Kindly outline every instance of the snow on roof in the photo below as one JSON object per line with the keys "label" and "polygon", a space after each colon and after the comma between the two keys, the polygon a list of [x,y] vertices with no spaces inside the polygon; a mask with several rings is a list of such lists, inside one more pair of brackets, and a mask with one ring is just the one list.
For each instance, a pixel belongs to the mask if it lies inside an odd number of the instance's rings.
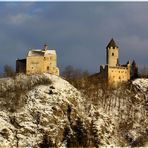
{"label": "snow on roof", "polygon": [[56,55],[56,51],[54,50],[47,50],[37,49],[33,49],[28,52],[28,56],[44,56],[48,54],[51,54]]}
{"label": "snow on roof", "polygon": [[56,51],[54,50],[48,50],[44,53],[47,54],[45,53],[51,54],[55,54],[56,56]]}

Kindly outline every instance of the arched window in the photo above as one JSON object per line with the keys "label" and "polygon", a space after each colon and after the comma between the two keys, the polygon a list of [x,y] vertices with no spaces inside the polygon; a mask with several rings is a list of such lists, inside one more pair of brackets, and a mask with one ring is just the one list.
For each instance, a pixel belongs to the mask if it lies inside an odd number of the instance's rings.
{"label": "arched window", "polygon": [[112,53],[112,56],[114,56],[114,53]]}

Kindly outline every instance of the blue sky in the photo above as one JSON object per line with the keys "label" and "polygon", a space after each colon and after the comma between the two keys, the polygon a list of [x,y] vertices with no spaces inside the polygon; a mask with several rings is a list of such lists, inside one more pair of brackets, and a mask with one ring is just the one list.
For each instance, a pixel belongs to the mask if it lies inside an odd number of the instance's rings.
{"label": "blue sky", "polygon": [[24,58],[30,48],[42,48],[44,43],[48,43],[49,48],[55,48],[58,56],[58,65],[61,71],[68,65],[72,65],[77,68],[81,68],[83,70],[87,70],[94,73],[99,71],[99,65],[107,63],[106,62],[105,48],[111,38],[113,37],[117,43],[120,49],[120,63],[123,64],[130,60],[135,59],[138,65],[143,67],[148,65],[148,14],[148,2],[0,2],[0,52],[1,50],[0,59],[0,72],[3,68],[3,65],[7,64],[15,67],[15,62],[16,58]]}

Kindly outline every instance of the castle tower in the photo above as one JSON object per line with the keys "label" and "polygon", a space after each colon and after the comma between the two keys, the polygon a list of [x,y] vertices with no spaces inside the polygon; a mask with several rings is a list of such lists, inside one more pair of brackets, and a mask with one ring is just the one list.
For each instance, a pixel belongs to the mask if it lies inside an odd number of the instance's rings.
{"label": "castle tower", "polygon": [[111,66],[115,66],[119,65],[119,49],[113,38],[112,38],[108,44],[106,48],[106,61],[107,65]]}

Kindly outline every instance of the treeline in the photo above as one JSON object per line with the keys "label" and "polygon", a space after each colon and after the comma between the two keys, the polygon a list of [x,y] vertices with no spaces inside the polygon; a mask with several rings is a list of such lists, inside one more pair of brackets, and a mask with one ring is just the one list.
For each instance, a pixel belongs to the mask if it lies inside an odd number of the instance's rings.
{"label": "treeline", "polygon": [[142,78],[148,78],[148,67],[142,67],[144,68],[139,68],[139,77]]}
{"label": "treeline", "polygon": [[83,71],[80,69],[74,68],[74,67],[70,65],[68,66],[64,69],[64,70],[62,74],[62,78],[63,77],[74,86],[77,88],[79,88],[83,87],[83,82],[85,82],[90,74],[89,73],[88,71]]}
{"label": "treeline", "polygon": [[4,65],[3,70],[3,71],[4,72],[0,73],[0,77],[15,77],[16,75],[16,73],[12,66],[8,65]]}

